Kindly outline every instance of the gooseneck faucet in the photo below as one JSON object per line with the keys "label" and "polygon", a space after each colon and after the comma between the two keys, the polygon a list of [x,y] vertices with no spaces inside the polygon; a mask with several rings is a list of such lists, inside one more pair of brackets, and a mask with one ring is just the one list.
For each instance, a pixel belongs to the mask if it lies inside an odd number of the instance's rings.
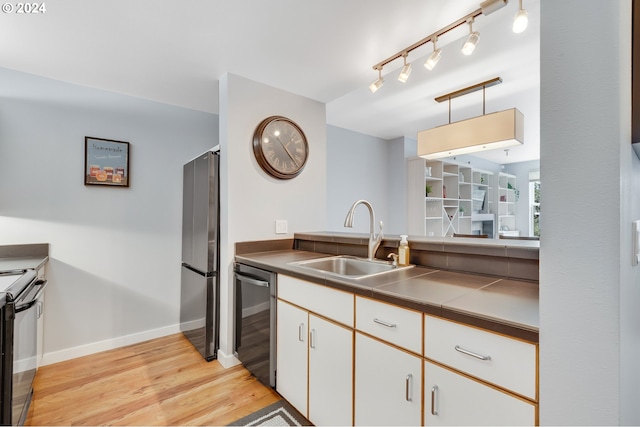
{"label": "gooseneck faucet", "polygon": [[383,223],[381,220],[379,224],[380,229],[376,238],[374,230],[375,218],[375,214],[372,206],[370,202],[361,199],[356,201],[349,210],[345,219],[344,226],[349,228],[353,227],[354,211],[359,204],[363,204],[368,208],[370,215],[370,233],[368,245],[368,259],[373,260],[383,237]]}

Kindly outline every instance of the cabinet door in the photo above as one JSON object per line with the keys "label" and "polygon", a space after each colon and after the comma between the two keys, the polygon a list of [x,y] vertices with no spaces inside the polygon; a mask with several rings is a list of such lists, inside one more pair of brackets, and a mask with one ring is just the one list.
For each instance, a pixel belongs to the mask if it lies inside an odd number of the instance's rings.
{"label": "cabinet door", "polygon": [[277,300],[277,373],[276,390],[285,398],[301,413],[307,416],[307,350],[308,316],[307,312],[282,301]]}
{"label": "cabinet door", "polygon": [[316,425],[352,425],[353,367],[353,331],[311,314],[309,318],[309,406],[308,417],[310,421]]}
{"label": "cabinet door", "polygon": [[355,363],[355,425],[421,425],[422,389],[421,391],[422,373],[422,362],[421,358],[356,332]]}
{"label": "cabinet door", "polygon": [[425,387],[424,391],[425,403],[425,425],[535,425],[536,419],[536,405],[525,400],[506,393],[429,362],[425,361]]}

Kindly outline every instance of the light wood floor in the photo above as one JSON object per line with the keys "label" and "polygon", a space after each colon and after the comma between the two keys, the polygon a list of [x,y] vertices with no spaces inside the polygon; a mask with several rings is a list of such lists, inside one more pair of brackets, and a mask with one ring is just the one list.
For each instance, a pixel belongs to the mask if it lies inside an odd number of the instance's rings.
{"label": "light wood floor", "polygon": [[34,385],[34,396],[25,425],[225,425],[279,400],[280,396],[270,388],[261,384],[242,365],[225,369],[216,361],[206,362],[181,333],[146,342],[42,367],[38,370]]}

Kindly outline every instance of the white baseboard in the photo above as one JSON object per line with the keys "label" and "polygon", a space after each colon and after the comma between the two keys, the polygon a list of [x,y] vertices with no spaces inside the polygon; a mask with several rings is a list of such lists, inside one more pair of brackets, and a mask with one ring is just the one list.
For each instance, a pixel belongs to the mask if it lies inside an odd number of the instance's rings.
{"label": "white baseboard", "polygon": [[241,364],[241,362],[234,356],[236,355],[228,355],[221,350],[219,349],[217,353],[217,358],[218,362],[222,365],[222,367],[226,369],[231,367],[234,366]]}
{"label": "white baseboard", "polygon": [[41,365],[47,365],[88,355],[103,351],[121,347],[181,332],[180,331],[180,324],[174,325],[119,337],[79,346],[49,353],[45,353],[41,361]]}

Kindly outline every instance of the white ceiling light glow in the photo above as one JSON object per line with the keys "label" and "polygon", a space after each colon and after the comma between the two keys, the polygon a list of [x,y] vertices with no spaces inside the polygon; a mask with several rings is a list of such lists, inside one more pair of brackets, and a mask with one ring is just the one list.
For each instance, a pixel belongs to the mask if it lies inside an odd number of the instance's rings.
{"label": "white ceiling light glow", "polygon": [[368,87],[373,94],[382,86],[383,80],[381,76],[381,72],[382,68],[391,62],[399,58],[403,58],[404,65],[397,79],[403,83],[407,81],[411,72],[411,65],[407,63],[406,59],[409,53],[418,48],[430,42],[433,42],[433,51],[423,66],[428,70],[432,70],[441,58],[441,50],[436,48],[436,44],[439,37],[465,24],[468,24],[470,33],[462,50],[465,55],[470,55],[473,51],[479,39],[479,33],[473,31],[472,26],[474,19],[481,15],[487,16],[504,7],[508,2],[508,0],[486,0],[479,5],[479,8],[411,45],[393,55],[373,66],[373,69],[379,71],[379,78]]}
{"label": "white ceiling light glow", "polygon": [[469,26],[469,35],[461,48],[461,52],[465,55],[471,55],[475,49],[477,44],[479,40],[480,35],[478,32],[474,32],[472,25],[474,21],[471,17],[467,22]]}
{"label": "white ceiling light glow", "polygon": [[436,35],[432,41],[433,41],[433,51],[432,53],[424,63],[424,67],[430,71],[435,67],[440,59],[441,55],[441,50],[437,48],[436,44],[438,39]]}
{"label": "white ceiling light glow", "polygon": [[528,15],[527,11],[523,8],[522,4],[522,0],[519,0],[519,9],[517,13],[514,18],[512,29],[514,33],[521,33],[526,30],[528,23]]}
{"label": "white ceiling light glow", "polygon": [[402,55],[404,60],[404,65],[399,75],[398,76],[398,80],[403,83],[405,83],[408,79],[408,78],[411,73],[411,64],[407,64],[406,57],[407,59],[408,53],[406,53]]}
{"label": "white ceiling light glow", "polygon": [[383,85],[384,81],[381,74],[382,70],[382,66],[378,68],[379,73],[379,77],[373,82],[369,85],[369,89],[371,93],[375,93]]}

